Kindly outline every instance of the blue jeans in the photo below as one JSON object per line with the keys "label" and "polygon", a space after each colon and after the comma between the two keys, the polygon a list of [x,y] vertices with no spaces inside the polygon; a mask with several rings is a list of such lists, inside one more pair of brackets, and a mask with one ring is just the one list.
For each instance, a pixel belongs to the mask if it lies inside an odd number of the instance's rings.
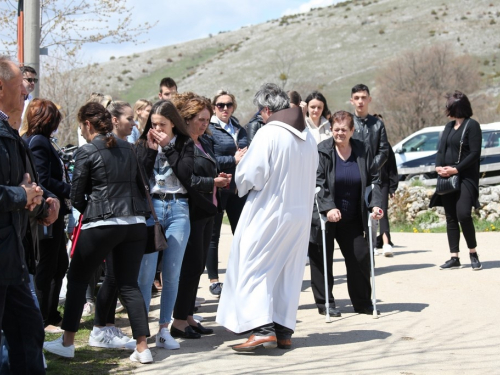
{"label": "blue jeans", "polygon": [[[190,233],[189,209],[188,199],[164,200],[152,199],[155,210],[159,220],[165,230],[168,245],[167,249],[163,251],[162,268],[162,277],[163,283],[161,295],[160,316],[159,324],[161,325],[170,322],[178,291],[179,277],[185,250]],[[142,259],[138,280],[139,287],[143,295],[148,313],[150,307],[152,288],[157,265],[158,253],[156,252],[151,254],[145,254]],[[147,222],[148,227],[154,225],[154,221],[151,216]]]}

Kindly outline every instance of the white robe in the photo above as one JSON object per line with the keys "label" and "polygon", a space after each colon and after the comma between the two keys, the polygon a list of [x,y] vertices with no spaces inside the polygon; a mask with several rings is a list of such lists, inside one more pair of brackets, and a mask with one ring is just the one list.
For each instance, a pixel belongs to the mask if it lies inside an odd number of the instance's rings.
{"label": "white robe", "polygon": [[235,179],[240,197],[249,193],[235,232],[216,319],[219,324],[236,333],[244,332],[263,325],[275,322],[293,330],[296,324],[296,318],[307,252],[318,162],[317,145],[312,135],[307,129],[302,132],[280,121],[272,121],[261,128],[255,136],[249,149],[236,168]]}

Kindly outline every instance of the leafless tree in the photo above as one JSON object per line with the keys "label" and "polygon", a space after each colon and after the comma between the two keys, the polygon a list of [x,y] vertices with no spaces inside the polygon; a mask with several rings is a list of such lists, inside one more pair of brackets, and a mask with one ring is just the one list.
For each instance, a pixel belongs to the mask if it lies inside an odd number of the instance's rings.
{"label": "leafless tree", "polygon": [[[51,47],[64,50],[66,54],[73,54],[80,49],[83,44],[90,43],[108,43],[139,42],[139,37],[157,23],[152,24],[147,22],[139,25],[133,25],[133,8],[127,5],[127,0],[41,0],[41,38],[40,43],[41,47]],[[0,0],[0,43],[5,51],[13,55],[17,47],[17,1],[9,0]]]}
{"label": "leafless tree", "polygon": [[424,127],[445,124],[447,121],[444,110],[444,95],[455,90],[459,90],[469,95],[478,89],[480,78],[477,64],[472,57],[465,55],[458,55],[450,45],[443,44],[407,52],[398,57],[380,70],[376,79],[377,95],[377,110],[383,113],[387,128],[390,142],[398,141],[404,137]]}
{"label": "leafless tree", "polygon": [[64,58],[52,57],[50,62],[46,60],[43,68],[45,73],[41,78],[41,86],[40,96],[50,100],[59,105],[63,118],[58,130],[57,136],[59,145],[63,146],[70,143],[77,145],[78,141],[77,131],[78,125],[76,117],[79,109],[86,101],[97,86],[97,82],[93,81],[101,72],[99,66],[82,62],[82,58],[78,55],[74,55]]}

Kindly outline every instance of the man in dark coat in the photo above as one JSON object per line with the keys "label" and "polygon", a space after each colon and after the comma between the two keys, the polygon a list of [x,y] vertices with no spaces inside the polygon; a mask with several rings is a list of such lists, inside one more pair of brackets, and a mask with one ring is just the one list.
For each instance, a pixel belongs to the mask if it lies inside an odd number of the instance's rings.
{"label": "man in dark coat", "polygon": [[45,374],[42,357],[42,348],[44,337],[43,325],[40,312],[36,306],[29,287],[29,278],[23,243],[29,225],[28,213],[41,204],[43,192],[41,187],[31,182],[30,174],[34,175],[29,162],[25,146],[18,134],[19,133],[8,124],[9,114],[22,113],[26,91],[20,69],[6,57],[0,56],[0,153],[2,160],[0,164],[0,328],[2,328],[10,346],[9,355],[11,373],[19,374]]}

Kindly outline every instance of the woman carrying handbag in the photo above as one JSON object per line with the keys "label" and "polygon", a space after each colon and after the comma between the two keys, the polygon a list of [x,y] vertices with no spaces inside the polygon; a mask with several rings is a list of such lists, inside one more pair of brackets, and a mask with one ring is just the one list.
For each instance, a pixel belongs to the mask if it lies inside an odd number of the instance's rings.
{"label": "woman carrying handbag", "polygon": [[[450,248],[451,258],[439,267],[442,270],[462,268],[459,258],[460,226],[469,249],[472,270],[478,270],[482,268],[476,249],[477,244],[474,225],[471,213],[473,207],[478,208],[481,145],[482,141],[481,129],[478,122],[470,118],[473,114],[470,103],[466,95],[459,91],[447,95],[446,114],[452,120],[446,125],[441,137],[440,143],[436,157],[436,171],[438,175],[438,185],[436,191],[431,200],[430,207],[443,206],[445,210],[448,242]],[[457,190],[451,189],[446,192],[440,188],[445,185],[454,185]],[[457,184],[452,183],[453,179],[457,179]]]}

